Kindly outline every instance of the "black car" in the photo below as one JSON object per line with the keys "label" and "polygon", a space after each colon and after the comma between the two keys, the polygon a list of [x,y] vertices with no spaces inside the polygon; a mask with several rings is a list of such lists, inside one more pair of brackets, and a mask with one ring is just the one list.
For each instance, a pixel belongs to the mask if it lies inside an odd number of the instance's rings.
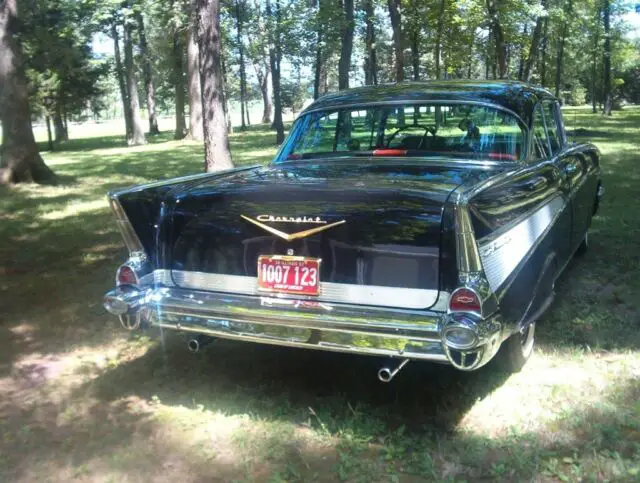
{"label": "black car", "polygon": [[299,116],[271,164],[185,177],[112,192],[108,196],[131,256],[117,271],[115,288],[106,295],[105,306],[128,329],[151,326],[191,333],[190,348],[195,351],[214,337],[297,347],[399,358],[397,366],[383,367],[377,376],[386,383],[411,359],[448,363],[461,370],[475,370],[498,355],[508,370],[519,371],[533,351],[535,323],[553,301],[555,281],[575,253],[587,249],[587,232],[603,191],[598,151],[595,145],[568,143],[558,101],[548,91],[517,82],[449,81],[396,84],[352,89],[325,96],[314,102]]}

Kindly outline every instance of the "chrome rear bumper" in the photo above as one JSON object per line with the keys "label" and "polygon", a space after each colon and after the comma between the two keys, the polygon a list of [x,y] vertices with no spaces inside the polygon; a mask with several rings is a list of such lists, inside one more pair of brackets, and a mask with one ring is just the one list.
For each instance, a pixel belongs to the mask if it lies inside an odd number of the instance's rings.
{"label": "chrome rear bumper", "polygon": [[[126,329],[137,328],[139,323],[132,324],[129,319],[133,318],[156,327],[231,339],[294,347],[452,363],[461,369],[472,370],[485,364],[493,355],[499,346],[498,339],[500,324],[493,321],[483,321],[477,346],[471,349],[476,355],[468,367],[459,367],[459,357],[451,355],[452,349],[445,347],[442,337],[443,327],[450,322],[448,314],[428,311],[386,309],[275,298],[198,291],[175,288],[151,288],[144,291],[131,287],[119,287],[105,295],[105,308],[121,318]],[[492,342],[491,350],[486,350],[488,342]],[[489,335],[486,327],[492,328]]]}

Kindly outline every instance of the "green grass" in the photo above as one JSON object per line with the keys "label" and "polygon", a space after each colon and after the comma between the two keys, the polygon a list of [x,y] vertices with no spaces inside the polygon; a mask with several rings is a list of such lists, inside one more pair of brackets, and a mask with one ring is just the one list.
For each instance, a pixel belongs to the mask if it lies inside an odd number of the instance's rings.
{"label": "green grass", "polygon": [[[470,375],[430,364],[412,363],[388,386],[376,382],[380,359],[217,341],[203,353],[189,354],[182,336],[171,334],[126,334],[101,306],[102,294],[112,286],[115,269],[126,255],[104,197],[108,189],[200,171],[203,151],[198,143],[172,141],[170,133],[157,136],[145,147],[126,148],[122,136],[77,127],[71,134],[100,135],[72,140],[58,152],[42,154],[64,183],[58,187],[17,186],[0,190],[0,481],[78,480],[83,481],[336,481],[637,481],[640,477],[640,287],[639,276],[640,202],[640,109],[628,109],[608,119],[577,109],[576,122],[581,140],[592,139],[602,151],[606,197],[591,232],[592,251],[572,263],[556,286],[557,299],[538,327],[538,350],[521,373],[508,377],[491,366]],[[274,134],[259,126],[231,138],[236,164],[264,163],[275,154]],[[573,125],[573,115],[567,114],[567,125]]]}

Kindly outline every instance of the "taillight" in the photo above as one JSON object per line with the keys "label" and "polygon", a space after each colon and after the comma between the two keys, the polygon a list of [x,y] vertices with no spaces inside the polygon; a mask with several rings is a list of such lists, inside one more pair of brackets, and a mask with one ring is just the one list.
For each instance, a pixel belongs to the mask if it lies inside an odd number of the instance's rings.
{"label": "taillight", "polygon": [[475,291],[465,288],[458,288],[451,295],[449,303],[449,312],[461,312],[482,313],[482,308],[481,302]]}
{"label": "taillight", "polygon": [[134,270],[130,266],[126,265],[123,265],[118,269],[116,277],[117,285],[138,285],[139,281],[137,276]]}

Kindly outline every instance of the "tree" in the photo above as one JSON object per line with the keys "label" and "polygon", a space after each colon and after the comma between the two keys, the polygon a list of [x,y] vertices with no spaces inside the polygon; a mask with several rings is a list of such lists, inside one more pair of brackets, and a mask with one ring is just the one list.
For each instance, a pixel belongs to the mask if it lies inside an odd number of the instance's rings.
{"label": "tree", "polygon": [[568,33],[569,25],[569,21],[572,9],[572,0],[566,0],[561,26],[560,34],[557,45],[556,64],[555,89],[555,96],[559,98],[562,88],[562,81],[564,62],[565,45]]}
{"label": "tree", "polygon": [[0,4],[0,70],[0,118],[3,134],[0,152],[0,184],[34,181],[38,183],[55,183],[57,179],[54,173],[47,167],[39,153],[33,134],[31,120],[27,82],[23,66],[22,49],[20,42],[17,0],[3,0]]}
{"label": "tree", "polygon": [[249,14],[248,28],[249,32],[247,36],[248,40],[247,55],[252,63],[257,80],[263,103],[263,111],[261,122],[270,124],[273,110],[272,97],[272,85],[270,77],[271,73],[270,67],[268,45],[269,40],[265,22],[265,16],[259,0],[256,0],[254,7],[248,10]]}
{"label": "tree", "polygon": [[129,145],[141,145],[146,143],[143,126],[139,111],[139,102],[137,77],[133,59],[133,30],[132,19],[125,17],[124,26],[124,35],[123,40],[124,46],[125,62],[124,62],[127,90],[128,109],[131,117],[131,132],[127,133],[127,141]]}
{"label": "tree", "polygon": [[200,79],[199,48],[196,39],[196,34],[192,25],[189,29],[189,33],[187,47],[187,63],[188,85],[188,94],[190,115],[189,138],[193,140],[203,141],[202,106],[202,97]]}
{"label": "tree", "polygon": [[248,116],[246,112],[246,96],[247,92],[246,83],[246,75],[244,59],[244,50],[242,29],[243,23],[243,12],[241,11],[240,0],[235,0],[235,12],[236,22],[237,42],[240,79],[240,96],[241,118],[241,129],[246,129],[245,112]]}
{"label": "tree", "polygon": [[149,134],[154,135],[159,133],[155,102],[155,90],[151,64],[145,30],[143,16],[138,7],[135,11],[140,42],[139,43],[141,57],[143,65],[143,69],[145,89],[147,106],[149,123]]}
{"label": "tree", "polygon": [[281,23],[281,14],[279,0],[276,0],[275,25],[273,21],[273,14],[271,6],[271,0],[266,0],[266,12],[268,23],[268,29],[270,38],[269,45],[269,55],[272,81],[274,105],[275,110],[274,114],[273,127],[276,131],[276,144],[280,145],[284,140],[284,126],[282,116],[281,92],[280,88],[281,76],[280,66],[282,54]]}
{"label": "tree", "polygon": [[519,78],[525,82],[529,82],[531,80],[531,76],[533,72],[533,67],[536,63],[544,24],[547,17],[546,4],[546,0],[543,0],[540,6],[543,9],[537,17],[531,40],[531,43],[528,55],[524,63],[523,73]]}
{"label": "tree", "polygon": [[395,73],[395,78],[396,82],[402,82],[404,79],[404,55],[403,48],[404,42],[402,28],[402,24],[400,6],[400,0],[388,0],[388,5],[393,33],[394,59]]}
{"label": "tree", "polygon": [[503,29],[499,14],[500,4],[500,0],[486,0],[487,9],[491,31],[495,45],[495,55],[497,71],[497,75],[501,80],[507,77],[508,68],[507,57],[507,48]]}
{"label": "tree", "polygon": [[608,116],[612,116],[612,94],[611,71],[611,40],[610,23],[611,9],[610,0],[604,0],[603,9],[604,31],[604,42],[603,59],[604,77],[603,84],[604,106],[604,114]]}
{"label": "tree", "polygon": [[377,85],[377,64],[376,43],[375,18],[373,4],[373,0],[364,0],[364,11],[366,28],[365,35],[365,57],[364,61],[365,81],[365,85]]}
{"label": "tree", "polygon": [[173,71],[173,80],[175,92],[175,126],[174,139],[178,140],[184,138],[187,133],[185,117],[185,106],[186,102],[185,95],[184,68],[184,32],[175,27],[172,36],[172,49]]}
{"label": "tree", "polygon": [[339,64],[339,72],[338,77],[340,90],[349,88],[349,73],[351,65],[351,58],[353,47],[353,40],[355,27],[354,12],[354,0],[342,0],[343,18],[342,22],[341,49]]}
{"label": "tree", "polygon": [[121,96],[121,100],[123,105],[123,115],[125,123],[125,131],[127,140],[132,137],[133,128],[132,113],[131,114],[127,84],[125,78],[124,67],[121,58],[118,28],[117,22],[114,20],[111,26],[111,36],[114,42],[115,71]]}
{"label": "tree", "polygon": [[199,56],[201,71],[201,84],[203,111],[203,128],[205,151],[205,171],[209,172],[233,167],[225,121],[221,57],[220,6],[220,0],[196,0],[196,20],[198,36]]}

